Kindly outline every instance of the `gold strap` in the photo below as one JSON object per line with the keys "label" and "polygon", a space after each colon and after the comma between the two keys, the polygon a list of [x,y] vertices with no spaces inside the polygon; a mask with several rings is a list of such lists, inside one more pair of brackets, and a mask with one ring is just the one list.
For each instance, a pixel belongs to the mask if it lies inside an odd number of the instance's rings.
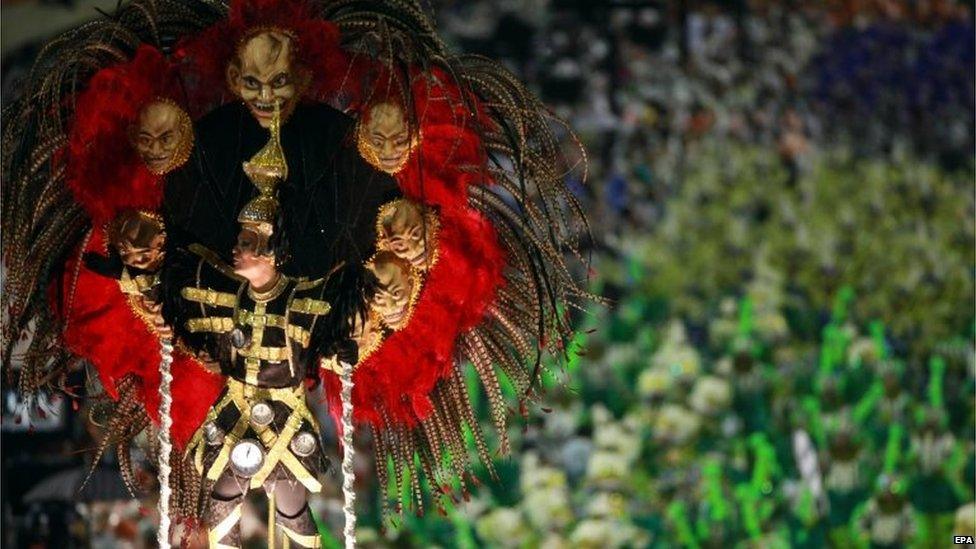
{"label": "gold strap", "polygon": [[268,530],[268,549],[274,549],[276,546],[275,540],[276,520],[277,511],[276,513],[275,492],[273,490],[267,492],[268,502],[268,520],[267,524]]}
{"label": "gold strap", "polygon": [[317,278],[319,279],[307,280],[303,280],[299,279],[299,281],[296,286],[296,291],[302,291],[317,287],[323,283],[327,278]]}
{"label": "gold strap", "polygon": [[207,289],[190,287],[186,287],[181,290],[182,297],[187,300],[200,303],[211,306],[216,306],[232,308],[236,306],[237,300],[237,296],[233,294]]}
{"label": "gold strap", "polygon": [[297,298],[291,301],[289,308],[290,311],[306,314],[319,315],[327,314],[331,309],[330,304],[326,301],[309,298]]}
{"label": "gold strap", "polygon": [[303,348],[307,348],[310,341],[310,332],[301,326],[292,324],[285,327],[286,335],[298,343],[302,345]]}
{"label": "gold strap", "polygon": [[196,431],[187,445],[187,453],[194,452],[194,464],[199,474],[203,475],[203,455],[206,444],[205,441],[204,425],[210,421],[215,421],[220,413],[226,405],[234,400],[233,390],[228,390],[224,395],[219,402],[212,406],[208,411],[206,419]]}
{"label": "gold strap", "polygon": [[321,538],[317,535],[304,535],[296,532],[283,525],[279,524],[279,526],[285,535],[301,547],[308,548],[321,548]]}
{"label": "gold strap", "polygon": [[220,543],[220,540],[229,534],[236,524],[241,520],[243,502],[234,507],[234,509],[217,525],[208,532],[208,546],[213,549],[238,549],[234,546]]}
{"label": "gold strap", "polygon": [[[225,406],[227,402],[234,401],[239,408],[249,402],[255,402],[259,400],[280,401],[292,409],[305,408],[304,402],[305,390],[302,386],[276,388],[266,387],[259,387],[247,384],[235,378],[227,378],[228,391],[226,397],[220,402]],[[215,407],[217,415],[221,408]]]}
{"label": "gold strap", "polygon": [[291,451],[285,451],[280,456],[280,462],[312,493],[319,493],[322,489],[322,485],[304,466]]}
{"label": "gold strap", "polygon": [[237,319],[240,323],[257,327],[273,327],[285,329],[286,325],[286,320],[284,316],[272,314],[257,314],[253,312],[244,310],[237,310]]}
{"label": "gold strap", "polygon": [[[271,347],[253,346],[249,348],[238,349],[237,353],[242,356],[265,361],[277,362],[284,361],[288,356],[288,347]],[[256,376],[254,380],[247,380],[252,383],[257,383]]]}
{"label": "gold strap", "polygon": [[206,317],[204,318],[193,318],[186,321],[186,328],[192,333],[204,332],[225,333],[232,331],[234,327],[233,319],[229,317]]}
{"label": "gold strap", "polygon": [[268,451],[261,469],[251,477],[250,483],[252,488],[261,487],[279,461],[283,453],[287,451],[288,444],[301,425],[302,416],[299,410],[295,409],[288,418],[284,426],[279,433],[275,444]]}
{"label": "gold strap", "polygon": [[334,372],[338,375],[342,375],[342,368],[338,361],[337,357],[333,356],[321,358],[319,364],[320,368]]}
{"label": "gold strap", "polygon": [[[246,382],[252,385],[257,385],[258,371],[260,367],[260,361],[262,358],[259,354],[262,348],[261,343],[263,338],[264,326],[254,326],[252,330],[251,344],[246,352],[243,348],[237,352],[245,357],[252,359],[250,360],[245,360],[246,370]],[[258,316],[263,316],[266,311],[266,303],[256,303],[252,314]]]}
{"label": "gold strap", "polygon": [[141,295],[158,283],[158,276],[154,274],[144,274],[133,277],[129,274],[128,269],[123,269],[122,274],[118,282],[122,292],[129,295]]}

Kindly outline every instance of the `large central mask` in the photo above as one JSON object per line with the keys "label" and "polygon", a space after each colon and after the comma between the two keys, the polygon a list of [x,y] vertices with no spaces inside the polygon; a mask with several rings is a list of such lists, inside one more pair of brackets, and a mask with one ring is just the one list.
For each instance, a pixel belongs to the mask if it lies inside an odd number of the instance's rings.
{"label": "large central mask", "polygon": [[270,127],[276,102],[280,104],[282,120],[286,120],[294,110],[308,79],[304,71],[300,69],[296,61],[296,47],[295,38],[288,32],[273,29],[261,31],[243,40],[236,56],[227,67],[227,82],[232,92],[242,99],[260,125],[266,128]]}

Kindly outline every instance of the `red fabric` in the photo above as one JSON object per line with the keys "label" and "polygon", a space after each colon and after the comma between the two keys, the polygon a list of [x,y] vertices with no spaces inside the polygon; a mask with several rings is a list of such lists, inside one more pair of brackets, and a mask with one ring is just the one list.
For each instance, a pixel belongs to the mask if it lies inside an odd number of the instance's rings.
{"label": "red fabric", "polygon": [[[438,261],[429,271],[426,283],[407,326],[391,335],[376,352],[359,365],[354,375],[353,401],[357,420],[380,424],[383,410],[394,421],[412,425],[432,412],[429,395],[437,381],[450,373],[453,366],[457,337],[482,320],[486,308],[493,300],[502,280],[503,256],[492,225],[475,211],[466,209],[442,209]],[[331,413],[337,421],[341,412],[338,376],[326,371],[323,376]]]}
{"label": "red fabric", "polygon": [[339,92],[353,85],[354,79],[350,78],[350,61],[339,45],[340,34],[337,26],[331,22],[314,16],[314,10],[309,2],[302,0],[239,0],[232,2],[229,17],[195,35],[180,41],[173,56],[180,62],[191,92],[191,104],[196,115],[234,99],[226,85],[226,68],[232,59],[241,40],[250,31],[260,28],[277,28],[294,33],[297,39],[297,63],[310,72],[312,79],[310,89],[305,92],[305,98],[330,102]]}
{"label": "red fabric", "polygon": [[[67,324],[63,339],[72,352],[89,360],[94,366],[105,389],[112,398],[118,398],[116,383],[129,373],[140,376],[142,399],[151,418],[158,423],[159,385],[159,340],[154,331],[133,312],[117,281],[97,274],[82,266],[76,280],[73,300],[62,304]],[[223,387],[222,377],[205,371],[196,360],[177,350],[172,365],[173,381],[171,387],[173,398],[172,412],[173,422],[172,437],[177,447],[182,448],[202,422],[208,409]],[[63,282],[65,299],[69,300],[69,293],[76,262],[81,254],[77,253],[68,261]],[[104,253],[104,231],[96,229],[84,251]]]}
{"label": "red fabric", "polygon": [[94,75],[85,90],[78,96],[68,146],[68,183],[77,199],[92,219],[93,225],[97,227],[112,219],[120,210],[128,208],[157,209],[160,202],[162,189],[159,177],[148,170],[129,143],[128,128],[136,122],[140,110],[154,97],[166,97],[180,102],[179,88],[172,68],[160,52],[150,46],[142,45],[133,60],[104,69]]}
{"label": "red fabric", "polygon": [[[104,225],[123,210],[132,208],[158,210],[162,197],[162,179],[148,171],[129,143],[128,128],[136,122],[140,109],[157,96],[183,102],[173,68],[159,51],[143,44],[132,60],[101,70],[93,76],[85,90],[78,97],[67,149],[68,185],[92,220],[93,234],[85,250],[105,254]],[[116,281],[99,275],[82,266],[74,283],[73,301],[68,297],[80,252],[67,262],[62,283],[66,302],[58,308],[65,313],[66,328],[63,339],[70,350],[93,364],[107,393],[117,399],[116,383],[128,374],[139,375],[143,402],[152,420],[158,422],[159,340],[153,331],[134,313]],[[176,350],[172,367],[173,421],[172,437],[177,447],[183,447],[204,418],[207,410],[223,386],[222,379],[204,370],[198,362]]]}

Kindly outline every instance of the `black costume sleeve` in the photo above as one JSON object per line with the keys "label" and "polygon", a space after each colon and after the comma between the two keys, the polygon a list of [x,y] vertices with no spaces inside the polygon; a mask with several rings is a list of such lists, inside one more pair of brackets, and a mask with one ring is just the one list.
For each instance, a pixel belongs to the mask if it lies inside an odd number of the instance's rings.
{"label": "black costume sleeve", "polygon": [[[195,341],[194,334],[190,334],[186,331],[185,322],[190,316],[189,308],[190,304],[184,301],[181,296],[181,288],[194,284],[198,259],[183,248],[168,250],[164,266],[160,272],[160,298],[162,302],[162,312],[164,320],[173,330],[175,337],[184,341],[192,350],[197,350],[203,342]],[[191,341],[197,344],[191,346]]]}
{"label": "black costume sleeve", "polygon": [[105,277],[112,278],[117,280],[121,278],[125,266],[118,252],[111,248],[107,256],[94,252],[85,252],[83,255],[83,260],[86,267],[93,272]]}
{"label": "black costume sleeve", "polygon": [[344,265],[329,276],[324,285],[321,298],[330,304],[330,312],[317,322],[312,333],[310,345],[318,357],[328,357],[340,353],[346,356],[340,358],[356,358],[348,356],[351,342],[356,347],[351,337],[356,324],[363,321],[367,313],[368,304],[376,290],[377,282],[375,276],[360,263]]}
{"label": "black costume sleeve", "polygon": [[212,307],[185,299],[182,294],[183,288],[197,288],[213,290],[227,294],[236,295],[242,282],[228,275],[229,267],[220,264],[213,252],[207,252],[211,259],[201,256],[199,252],[178,248],[167,253],[166,262],[160,273],[159,291],[163,306],[162,311],[164,319],[174,332],[174,336],[181,341],[191,350],[197,353],[206,352],[213,358],[218,360],[229,352],[229,341],[227,335],[204,332],[192,333],[187,328],[187,321],[194,318],[228,316],[232,315],[233,307]]}
{"label": "black costume sleeve", "polygon": [[375,252],[376,237],[376,219],[379,208],[386,203],[402,196],[397,184],[391,176],[374,168],[363,159],[351,141],[353,137],[351,134],[346,143],[337,171],[339,182],[349,194],[346,201],[348,205],[338,236],[335,255],[342,258],[347,262],[365,263]]}

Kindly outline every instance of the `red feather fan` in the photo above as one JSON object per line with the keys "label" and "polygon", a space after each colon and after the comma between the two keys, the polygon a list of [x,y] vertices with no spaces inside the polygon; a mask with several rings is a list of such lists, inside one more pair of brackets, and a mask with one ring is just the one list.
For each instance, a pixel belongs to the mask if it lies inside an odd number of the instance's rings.
{"label": "red feather fan", "polygon": [[[66,302],[58,309],[64,311],[65,341],[70,350],[94,364],[107,394],[117,399],[116,383],[128,374],[136,374],[141,380],[142,399],[151,418],[157,421],[160,352],[158,336],[134,311],[115,280],[96,274],[83,265],[76,265],[82,252],[106,253],[104,225],[125,209],[158,210],[161,201],[163,179],[149,171],[129,144],[129,127],[136,123],[140,109],[157,96],[183,103],[175,71],[159,50],[143,44],[131,61],[101,70],[91,80],[87,88],[78,98],[68,146],[68,183],[77,199],[91,218],[94,229],[86,247],[67,262],[63,283]],[[173,441],[181,448],[199,425],[222,386],[221,378],[206,372],[195,359],[176,350],[173,365]]]}
{"label": "red feather fan", "polygon": [[[468,186],[488,182],[485,155],[473,127],[471,108],[461,102],[459,89],[448,83],[443,74],[437,74],[438,78],[427,80],[416,79],[414,93],[415,108],[421,125],[422,141],[405,168],[396,177],[405,196],[437,208],[440,220],[437,263],[431,268],[408,325],[387,338],[379,349],[359,365],[354,374],[353,404],[357,419],[380,425],[387,419],[410,426],[427,417],[433,409],[429,396],[438,381],[451,373],[456,357],[456,343],[459,336],[480,322],[503,282],[504,255],[490,222],[467,205]],[[331,372],[322,371],[331,413],[338,426],[341,412],[339,376]],[[477,112],[477,102],[469,104]]]}
{"label": "red feather fan", "polygon": [[[67,263],[63,282],[66,301],[63,305],[65,326],[64,341],[72,352],[89,360],[94,366],[107,393],[113,398],[117,398],[116,383],[129,374],[138,375],[141,381],[142,402],[153,421],[158,421],[159,351],[159,338],[149,326],[137,316],[115,280],[99,275],[82,266],[72,287],[73,274],[82,252],[105,253],[104,230],[95,228],[86,247]],[[205,371],[198,361],[177,350],[174,354],[172,391],[173,439],[178,448],[182,448],[202,422],[209,407],[223,386],[221,377]]]}
{"label": "red feather fan", "polygon": [[[501,270],[504,260],[490,223],[471,209],[444,209],[440,211],[441,226],[438,244],[439,259],[429,272],[426,282],[407,326],[391,335],[376,352],[357,367],[354,376],[355,387],[353,395],[354,409],[358,419],[378,424],[384,411],[390,419],[410,425],[427,416],[431,410],[429,395],[437,381],[449,374],[454,364],[456,341],[459,335],[479,322],[502,282]],[[322,371],[333,418],[338,419],[341,409],[338,378],[334,373]]]}

